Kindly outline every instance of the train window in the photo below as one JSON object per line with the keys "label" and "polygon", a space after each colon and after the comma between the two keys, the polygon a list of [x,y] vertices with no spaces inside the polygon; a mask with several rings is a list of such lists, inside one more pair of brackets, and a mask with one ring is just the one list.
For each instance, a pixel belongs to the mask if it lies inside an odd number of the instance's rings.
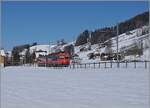
{"label": "train window", "polygon": [[59,59],[64,59],[64,56],[59,56]]}
{"label": "train window", "polygon": [[52,56],[48,56],[48,59],[52,60],[54,58]]}
{"label": "train window", "polygon": [[59,58],[57,56],[53,56],[53,60],[57,60]]}
{"label": "train window", "polygon": [[48,56],[48,59],[53,60],[57,60],[59,58],[57,56],[51,55],[53,56]]}

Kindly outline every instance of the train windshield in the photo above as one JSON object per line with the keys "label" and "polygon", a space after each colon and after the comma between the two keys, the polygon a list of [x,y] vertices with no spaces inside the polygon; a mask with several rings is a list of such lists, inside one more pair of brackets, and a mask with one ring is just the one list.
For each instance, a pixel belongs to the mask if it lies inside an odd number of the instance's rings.
{"label": "train windshield", "polygon": [[55,55],[51,55],[47,57],[49,58],[47,59],[53,60],[57,60],[59,58]]}
{"label": "train windshield", "polygon": [[59,59],[64,59],[66,57],[63,56],[59,56]]}

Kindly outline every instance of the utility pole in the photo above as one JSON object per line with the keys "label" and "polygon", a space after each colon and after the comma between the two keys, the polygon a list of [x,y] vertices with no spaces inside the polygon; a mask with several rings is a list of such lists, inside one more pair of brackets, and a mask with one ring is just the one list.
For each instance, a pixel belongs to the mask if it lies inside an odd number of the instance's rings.
{"label": "utility pole", "polygon": [[49,54],[50,52],[50,46],[51,42],[49,42]]}
{"label": "utility pole", "polygon": [[118,38],[119,32],[119,24],[117,22],[117,32],[116,30],[117,34],[116,40],[117,46],[117,63],[118,61],[118,52],[119,46],[118,48],[119,44],[118,46],[119,42],[118,41],[119,36]]}
{"label": "utility pole", "polygon": [[90,43],[90,42],[92,31],[89,31],[89,36],[87,40],[88,43]]}
{"label": "utility pole", "polygon": [[89,36],[87,40],[88,46],[88,50],[91,50],[91,39],[92,31],[89,31]]}
{"label": "utility pole", "polygon": [[48,51],[49,55],[51,52],[51,48],[52,42],[49,42],[49,53]]}

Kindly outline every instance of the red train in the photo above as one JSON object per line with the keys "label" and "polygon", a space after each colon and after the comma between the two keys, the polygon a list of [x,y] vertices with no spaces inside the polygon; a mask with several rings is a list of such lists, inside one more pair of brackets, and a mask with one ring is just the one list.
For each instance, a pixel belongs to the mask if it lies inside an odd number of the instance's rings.
{"label": "red train", "polygon": [[70,57],[69,53],[65,52],[60,52],[58,53],[52,53],[46,56],[40,56],[38,59],[38,66],[42,66],[55,67],[65,67],[70,65]]}

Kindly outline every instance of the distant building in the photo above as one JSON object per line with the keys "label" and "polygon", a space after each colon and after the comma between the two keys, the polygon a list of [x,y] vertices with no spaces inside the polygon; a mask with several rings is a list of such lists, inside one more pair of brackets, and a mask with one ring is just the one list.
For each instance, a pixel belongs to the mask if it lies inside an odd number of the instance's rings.
{"label": "distant building", "polygon": [[4,49],[0,50],[0,67],[4,67],[5,63],[5,55],[6,57],[4,50],[2,50]]}
{"label": "distant building", "polygon": [[5,66],[9,66],[12,65],[12,58],[11,51],[8,51],[4,53],[6,54],[5,58]]}
{"label": "distant building", "polygon": [[[27,50],[28,52],[30,45],[28,44],[23,44],[25,45],[20,45],[13,47],[12,54],[12,61],[13,65],[18,65],[22,63],[24,63],[22,62],[26,60],[23,60],[26,58],[24,57],[26,53]],[[28,61],[26,61],[26,62],[27,62]]]}
{"label": "distant building", "polygon": [[37,59],[40,55],[43,55],[44,56],[49,54],[50,50],[50,46],[48,45],[34,45],[36,46],[31,46],[30,49],[30,54],[34,53],[34,51]]}

